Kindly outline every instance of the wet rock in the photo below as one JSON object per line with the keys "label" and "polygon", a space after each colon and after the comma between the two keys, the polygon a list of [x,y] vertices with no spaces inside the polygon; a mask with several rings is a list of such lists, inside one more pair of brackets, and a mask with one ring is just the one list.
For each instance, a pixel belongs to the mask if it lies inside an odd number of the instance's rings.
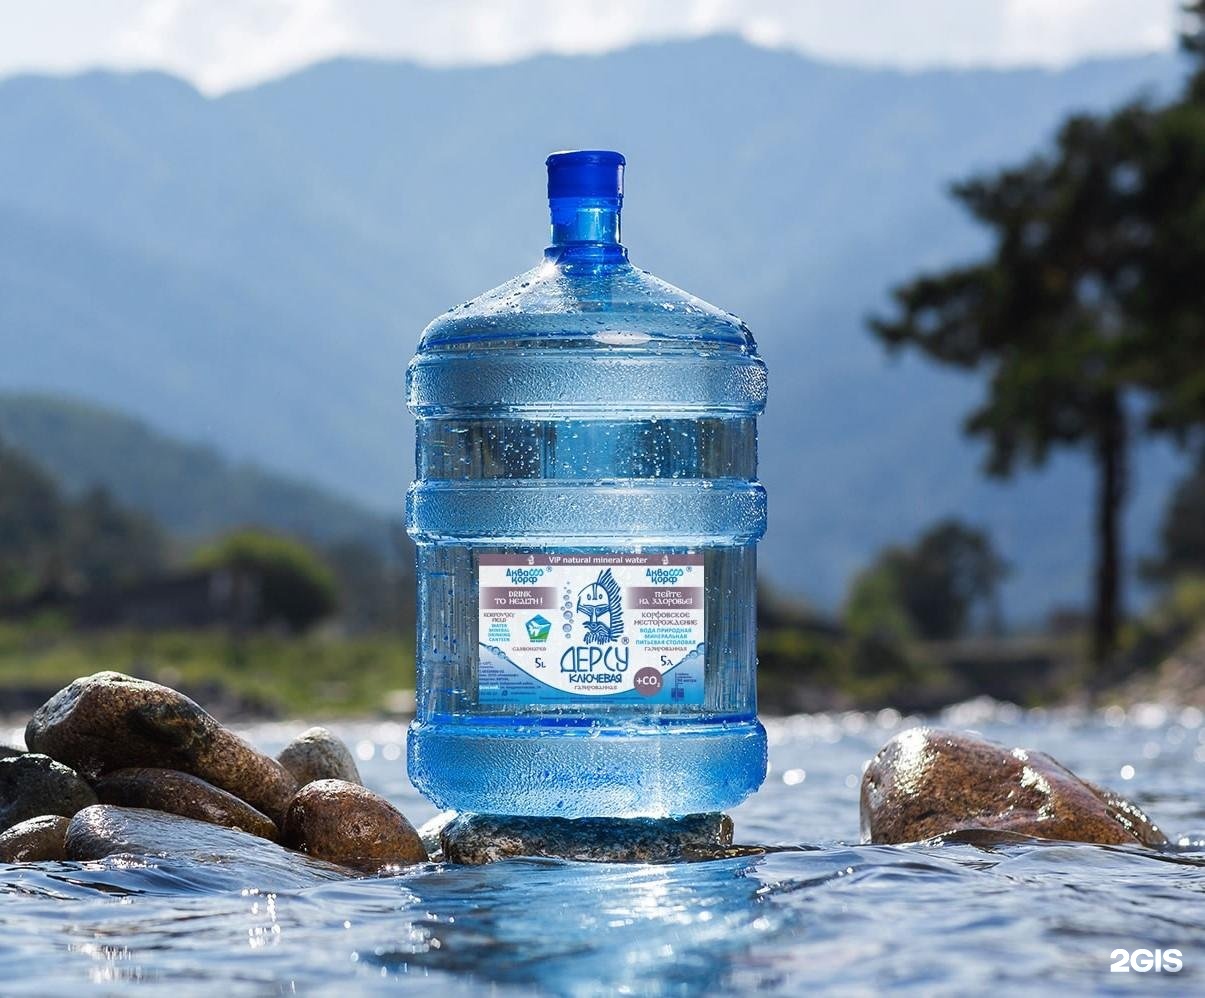
{"label": "wet rock", "polygon": [[1100,786],[1089,781],[1083,781],[1085,786],[1095,794],[1099,800],[1103,802],[1110,816],[1125,828],[1140,844],[1153,848],[1158,848],[1169,845],[1170,841],[1165,834],[1141,808],[1122,795],[1108,788]]}
{"label": "wet rock", "polygon": [[165,812],[101,804],[86,808],[72,818],[66,833],[65,848],[68,860],[95,861],[115,856],[147,858],[160,857],[168,860],[201,862],[206,866],[205,879],[211,887],[225,878],[235,890],[253,884],[263,890],[302,886],[318,881],[347,878],[348,871],[290,851],[267,840],[245,832]]}
{"label": "wet rock", "polygon": [[71,816],[81,809],[97,802],[94,792],[76,772],[45,755],[29,753],[0,758],[0,829],[8,828],[27,819],[45,815]]}
{"label": "wet rock", "polygon": [[727,854],[733,839],[733,824],[728,814],[714,813],[672,818],[553,818],[461,814],[445,826],[440,837],[447,862],[476,865],[522,856],[554,857],[589,862],[661,863],[716,858]]}
{"label": "wet rock", "polygon": [[13,747],[0,745],[0,759],[18,756],[25,754],[23,750]]}
{"label": "wet rock", "polygon": [[267,816],[233,795],[189,774],[158,768],[143,767],[116,770],[99,779],[94,786],[100,803],[162,811],[244,831],[256,836],[274,841],[278,838],[277,826]]}
{"label": "wet rock", "polygon": [[279,823],[296,788],[296,780],[278,763],[226,729],[192,700],[165,686],[113,672],[103,672],[74,681],[39,708],[26,728],[26,742],[31,750],[44,753],[72,767],[91,780],[117,769],[146,766],[169,768],[194,775],[242,799]]}
{"label": "wet rock", "polygon": [[56,861],[65,859],[65,836],[70,819],[58,814],[33,817],[25,820],[0,833],[0,862],[9,863]]}
{"label": "wet rock", "polygon": [[451,821],[457,817],[458,812],[451,810],[444,810],[423,824],[417,831],[431,861],[436,862],[442,862],[444,858],[441,836],[444,829]]}
{"label": "wet rock", "polygon": [[320,780],[303,787],[291,802],[282,829],[282,840],[288,845],[318,858],[368,871],[377,870],[385,866],[404,866],[428,861],[427,851],[411,823],[385,799],[357,784],[339,780]]}
{"label": "wet rock", "polygon": [[875,843],[909,842],[973,830],[995,830],[1051,839],[1109,844],[1165,846],[1168,839],[1137,806],[1119,795],[1086,782],[1046,754],[1004,746],[970,734],[922,728],[908,730],[891,739],[870,762],[861,784],[861,824],[863,840]]}
{"label": "wet rock", "polygon": [[308,729],[288,744],[277,756],[278,761],[293,775],[299,787],[324,779],[336,779],[362,785],[362,781],[354,759],[346,745],[326,728],[317,726]]}

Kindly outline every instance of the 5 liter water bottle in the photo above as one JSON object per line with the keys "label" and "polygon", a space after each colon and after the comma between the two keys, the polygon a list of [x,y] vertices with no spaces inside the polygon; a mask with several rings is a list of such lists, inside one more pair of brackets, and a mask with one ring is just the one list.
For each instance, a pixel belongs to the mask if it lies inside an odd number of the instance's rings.
{"label": "5 liter water bottle", "polygon": [[737,804],[759,786],[766,772],[766,739],[755,712],[755,546],[765,527],[765,493],[756,475],[756,416],[765,408],[766,374],[750,332],[740,320],[632,266],[619,239],[624,157],[608,150],[553,153],[547,160],[553,238],[539,266],[437,318],[427,327],[408,371],[408,404],[417,418],[417,478],[408,495],[408,525],[418,547],[418,703],[408,743],[409,777],[439,806],[488,813],[575,816],[669,815],[719,810]]}

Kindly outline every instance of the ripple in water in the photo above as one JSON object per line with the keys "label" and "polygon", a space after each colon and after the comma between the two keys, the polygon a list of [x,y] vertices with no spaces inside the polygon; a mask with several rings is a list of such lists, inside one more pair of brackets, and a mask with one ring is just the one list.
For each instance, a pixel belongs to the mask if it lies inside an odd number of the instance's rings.
{"label": "ripple in water", "polygon": [[[445,995],[497,992],[687,994],[757,990],[790,994],[826,988],[861,992],[890,987],[928,994],[1042,986],[1076,992],[1153,986],[1155,974],[1109,974],[1113,948],[1178,948],[1185,967],[1167,986],[1199,991],[1205,971],[1205,921],[1199,915],[1205,887],[1205,729],[1199,712],[1152,709],[1098,715],[1038,713],[980,704],[960,707],[942,723],[977,728],[990,737],[1048,751],[1087,778],[1124,790],[1188,845],[1166,853],[1072,844],[999,843],[896,847],[858,845],[857,787],[864,762],[888,736],[913,722],[894,713],[800,716],[771,722],[771,772],[764,790],[735,811],[738,841],[777,847],[765,855],[669,866],[592,865],[525,859],[482,868],[422,867],[398,876],[332,882],[290,866],[157,858],[0,867],[0,975],[4,994],[68,993],[88,982],[115,990],[135,981],[158,991],[237,993],[440,990]],[[405,780],[400,726],[355,723],[339,731],[356,748],[366,783],[390,796],[417,823],[434,813]],[[294,727],[266,725],[246,733],[265,748],[279,749]]]}

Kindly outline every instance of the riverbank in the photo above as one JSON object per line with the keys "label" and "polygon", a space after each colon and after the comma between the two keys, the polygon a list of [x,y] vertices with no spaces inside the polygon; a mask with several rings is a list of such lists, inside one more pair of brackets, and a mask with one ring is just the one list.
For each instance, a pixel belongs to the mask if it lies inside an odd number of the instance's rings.
{"label": "riverbank", "polygon": [[218,631],[78,631],[64,628],[53,621],[0,625],[0,715],[28,713],[74,677],[104,670],[119,671],[169,685],[206,704],[223,720],[249,720],[307,716],[346,718],[408,713],[413,710],[414,668],[413,642],[396,635],[345,636],[318,632],[303,636],[263,633],[234,635]]}
{"label": "riverbank", "polygon": [[[0,624],[0,717],[28,713],[75,676],[105,670],[125,672],[178,688],[227,721],[269,720],[288,717],[355,718],[405,717],[413,711],[415,680],[413,642],[396,635],[343,636],[336,633],[233,635],[218,631],[77,631],[51,621]],[[1181,641],[1166,652],[1149,644],[1144,657],[1132,655],[1116,679],[1106,684],[1093,682],[1078,635],[1039,635],[910,644],[900,649],[868,649],[844,637],[781,628],[764,630],[759,639],[759,709],[766,716],[891,709],[906,713],[931,715],[947,707],[979,697],[1031,707],[1065,704],[1099,705],[1153,702],[1205,708],[1205,632]]]}

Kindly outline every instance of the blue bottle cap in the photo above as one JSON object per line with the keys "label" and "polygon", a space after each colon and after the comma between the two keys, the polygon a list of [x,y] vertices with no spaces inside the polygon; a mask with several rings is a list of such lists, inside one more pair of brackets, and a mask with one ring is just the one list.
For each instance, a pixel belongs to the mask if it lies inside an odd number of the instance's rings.
{"label": "blue bottle cap", "polygon": [[556,152],[547,157],[546,163],[548,174],[548,199],[572,197],[581,198],[622,198],[625,158],[621,153],[605,150],[574,150]]}

